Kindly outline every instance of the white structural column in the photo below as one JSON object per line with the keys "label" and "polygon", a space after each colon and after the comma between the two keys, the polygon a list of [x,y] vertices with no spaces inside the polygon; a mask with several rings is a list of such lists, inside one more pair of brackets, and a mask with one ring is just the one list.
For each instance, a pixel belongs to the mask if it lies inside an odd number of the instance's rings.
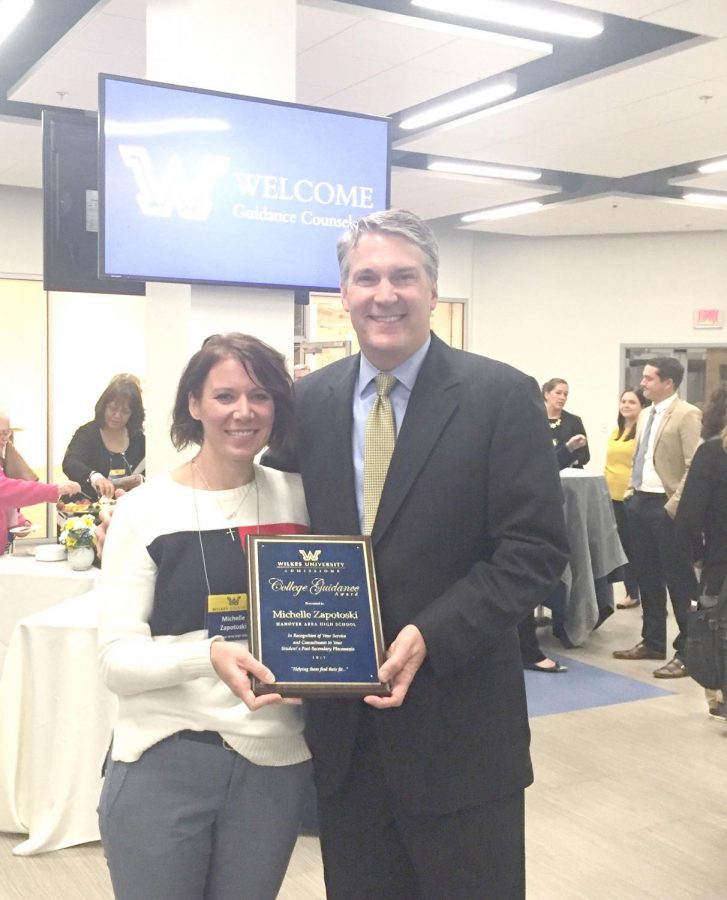
{"label": "white structural column", "polygon": [[[147,79],[280,100],[295,100],[296,28],[296,0],[147,0]],[[201,285],[147,283],[145,395],[147,444],[147,470],[150,475],[175,465],[176,457],[169,440],[170,415],[178,378],[186,361],[208,334],[236,330],[254,334],[282,351],[290,359],[293,347],[293,292]]]}

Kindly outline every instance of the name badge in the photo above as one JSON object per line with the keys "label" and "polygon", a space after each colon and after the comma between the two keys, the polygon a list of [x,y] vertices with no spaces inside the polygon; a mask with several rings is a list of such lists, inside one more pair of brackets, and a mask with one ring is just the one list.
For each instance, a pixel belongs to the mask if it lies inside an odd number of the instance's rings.
{"label": "name badge", "polygon": [[220,636],[230,641],[248,641],[248,595],[244,593],[232,593],[230,594],[209,594],[207,600],[207,628],[209,637]]}
{"label": "name badge", "polygon": [[109,474],[109,478],[116,478],[125,477],[127,473],[124,468],[119,468],[115,469],[110,469]]}

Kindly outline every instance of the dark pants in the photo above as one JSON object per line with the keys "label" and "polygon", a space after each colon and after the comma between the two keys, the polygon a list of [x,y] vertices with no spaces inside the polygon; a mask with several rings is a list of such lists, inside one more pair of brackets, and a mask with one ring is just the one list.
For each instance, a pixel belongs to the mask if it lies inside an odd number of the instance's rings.
{"label": "dark pants", "polygon": [[363,715],[358,743],[348,776],[342,787],[331,796],[319,798],[320,835],[328,900],[462,900],[523,900],[525,895],[524,826],[524,791],[483,804],[438,815],[414,815],[398,808],[379,762],[379,753],[368,715]]}
{"label": "dark pants", "polygon": [[642,640],[653,651],[664,652],[666,648],[666,590],[668,590],[679,631],[673,644],[676,656],[683,660],[686,640],[686,623],[690,600],[697,592],[696,578],[686,550],[676,541],[674,523],[664,508],[666,495],[637,492],[625,502],[628,518],[634,560],[638,573],[643,615]]}
{"label": "dark pants", "polygon": [[539,645],[536,626],[534,610],[526,616],[518,625],[518,633],[522,660],[524,665],[532,665],[541,662],[546,659],[546,655],[542,651]]}
{"label": "dark pants", "polygon": [[632,542],[626,509],[623,501],[612,500],[612,504],[616,521],[619,538],[629,562],[623,566],[623,580],[627,595],[634,600],[640,599],[640,593],[638,575],[633,560]]}

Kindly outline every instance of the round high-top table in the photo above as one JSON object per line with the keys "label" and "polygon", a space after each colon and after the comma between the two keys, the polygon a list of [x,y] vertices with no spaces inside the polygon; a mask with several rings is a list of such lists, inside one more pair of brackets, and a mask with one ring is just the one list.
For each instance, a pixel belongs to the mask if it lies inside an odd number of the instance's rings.
{"label": "round high-top table", "polygon": [[564,494],[564,508],[570,551],[569,562],[563,574],[558,600],[554,604],[554,631],[566,646],[577,646],[583,644],[590,633],[614,610],[613,586],[608,577],[628,561],[618,536],[613,509],[605,477],[574,469],[561,470],[561,482]]}

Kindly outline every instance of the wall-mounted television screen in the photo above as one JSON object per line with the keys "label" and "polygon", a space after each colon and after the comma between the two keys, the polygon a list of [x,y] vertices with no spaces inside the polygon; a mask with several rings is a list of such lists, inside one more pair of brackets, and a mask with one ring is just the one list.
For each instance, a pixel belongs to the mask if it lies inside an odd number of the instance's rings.
{"label": "wall-mounted television screen", "polygon": [[100,278],[98,274],[98,247],[97,118],[95,114],[66,110],[44,110],[42,114],[43,162],[43,286],[45,290],[118,294],[145,294],[144,283]]}
{"label": "wall-mounted television screen", "polygon": [[107,75],[99,75],[99,271],[102,276],[137,280],[255,285],[337,291],[339,280],[335,249],[338,236],[353,220],[389,206],[390,164],[389,120],[382,118]]}

